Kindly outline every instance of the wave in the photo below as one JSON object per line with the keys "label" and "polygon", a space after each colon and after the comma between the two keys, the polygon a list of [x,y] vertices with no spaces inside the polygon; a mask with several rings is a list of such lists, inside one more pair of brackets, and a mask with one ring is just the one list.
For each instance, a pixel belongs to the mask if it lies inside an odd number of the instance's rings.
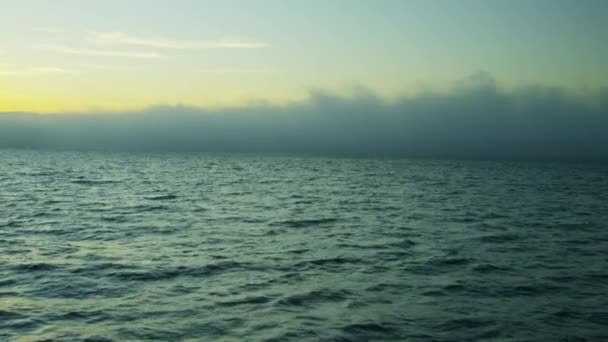
{"label": "wave", "polygon": [[340,328],[346,333],[358,336],[366,335],[370,333],[375,333],[390,334],[396,331],[396,328],[387,323],[352,323],[354,324],[349,324]]}
{"label": "wave", "polygon": [[92,186],[97,185],[116,184],[121,182],[117,180],[94,180],[79,179],[71,181],[74,184],[85,185]]}
{"label": "wave", "polygon": [[243,298],[227,301],[219,302],[215,305],[219,306],[230,307],[234,306],[249,305],[256,305],[265,304],[271,302],[274,298],[267,296],[251,296]]}
{"label": "wave", "polygon": [[504,243],[517,241],[521,239],[522,239],[522,237],[516,234],[494,234],[492,235],[486,235],[479,238],[480,241],[486,243]]}
{"label": "wave", "polygon": [[295,307],[311,305],[315,304],[337,302],[347,300],[353,296],[352,292],[344,289],[334,290],[335,289],[323,288],[325,289],[314,290],[307,292],[285,296],[277,301],[276,305],[284,307]]}
{"label": "wave", "polygon": [[146,199],[154,201],[155,201],[174,200],[179,198],[179,196],[171,194],[168,194],[164,195],[160,195],[150,196],[146,197]]}
{"label": "wave", "polygon": [[143,270],[123,271],[111,273],[109,276],[116,278],[122,281],[156,281],[167,280],[179,277],[201,277],[212,276],[224,272],[240,269],[244,269],[248,267],[248,264],[231,261],[225,261],[217,263],[200,266],[179,266],[171,268],[157,268],[150,270]]}
{"label": "wave", "polygon": [[308,227],[328,224],[337,222],[339,220],[335,218],[322,218],[320,219],[309,219],[293,220],[289,220],[276,222],[269,224],[272,226],[280,226],[294,228],[304,228]]}
{"label": "wave", "polygon": [[20,264],[12,266],[11,269],[15,271],[27,272],[50,271],[60,268],[60,267],[61,266],[52,264],[44,263],[28,263],[24,264]]}

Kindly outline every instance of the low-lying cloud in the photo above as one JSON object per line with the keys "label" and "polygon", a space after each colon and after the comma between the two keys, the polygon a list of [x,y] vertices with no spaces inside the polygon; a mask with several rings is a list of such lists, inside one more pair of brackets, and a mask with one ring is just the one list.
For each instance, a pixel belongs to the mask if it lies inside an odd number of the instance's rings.
{"label": "low-lying cloud", "polygon": [[294,153],[344,155],[493,158],[608,158],[608,90],[591,98],[571,96],[559,88],[533,86],[504,91],[486,74],[482,73],[458,83],[450,93],[427,93],[390,101],[382,99],[372,92],[362,88],[345,97],[321,91],[312,91],[308,99],[282,106],[261,104],[238,108],[210,109],[182,106],[157,106],[138,112],[77,115],[73,114],[42,115],[19,113],[0,115],[0,148],[19,148],[131,151],[204,151]]}

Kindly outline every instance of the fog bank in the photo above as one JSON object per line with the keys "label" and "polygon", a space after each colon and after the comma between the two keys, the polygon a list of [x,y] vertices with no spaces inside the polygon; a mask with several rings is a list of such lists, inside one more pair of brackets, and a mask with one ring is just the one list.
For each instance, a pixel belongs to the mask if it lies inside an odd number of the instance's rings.
{"label": "fog bank", "polygon": [[259,104],[238,108],[211,109],[182,106],[158,106],[135,112],[116,113],[39,115],[34,113],[0,113],[0,148],[15,148],[126,151],[190,151],[290,153],[419,157],[514,158],[608,158],[608,90],[601,93],[592,100],[568,95],[561,88],[533,86],[504,90],[487,74],[479,73],[458,83],[447,93],[426,93],[389,101],[364,88],[357,89],[349,96],[341,96],[319,90],[311,91],[308,99],[282,106]]}

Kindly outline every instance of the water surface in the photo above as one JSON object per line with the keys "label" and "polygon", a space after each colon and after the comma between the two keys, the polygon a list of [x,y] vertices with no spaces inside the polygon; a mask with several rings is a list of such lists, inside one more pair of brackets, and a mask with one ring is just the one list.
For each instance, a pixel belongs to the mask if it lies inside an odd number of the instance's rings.
{"label": "water surface", "polygon": [[193,340],[218,341],[404,341],[485,340],[528,341],[608,339],[608,166],[600,164],[308,158],[187,154],[124,154],[47,152],[0,150],[0,340],[30,341]]}

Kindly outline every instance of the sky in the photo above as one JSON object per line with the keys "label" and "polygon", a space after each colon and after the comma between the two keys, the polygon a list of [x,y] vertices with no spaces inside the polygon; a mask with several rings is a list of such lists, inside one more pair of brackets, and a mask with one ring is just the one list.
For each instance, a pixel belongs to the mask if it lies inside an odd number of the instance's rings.
{"label": "sky", "polygon": [[0,111],[51,113],[73,112],[134,111],[160,105],[183,105],[209,108],[247,106],[261,102],[282,105],[309,99],[311,91],[319,89],[344,95],[362,86],[383,98],[393,99],[429,91],[451,91],[455,82],[481,71],[490,74],[501,86],[512,88],[534,85],[558,87],[572,93],[596,93],[608,85],[608,2],[601,0],[568,1],[564,0],[459,0],[447,1],[387,0],[369,1],[357,0],[307,1],[285,0],[151,0],[143,1],[109,0],[103,1],[71,0],[0,0]]}
{"label": "sky", "polygon": [[0,148],[45,148],[77,150],[266,152],[347,155],[428,156],[478,158],[608,158],[608,1],[602,0],[437,0],[347,0],[226,0],[218,1],[196,0],[89,0],[0,0]]}

